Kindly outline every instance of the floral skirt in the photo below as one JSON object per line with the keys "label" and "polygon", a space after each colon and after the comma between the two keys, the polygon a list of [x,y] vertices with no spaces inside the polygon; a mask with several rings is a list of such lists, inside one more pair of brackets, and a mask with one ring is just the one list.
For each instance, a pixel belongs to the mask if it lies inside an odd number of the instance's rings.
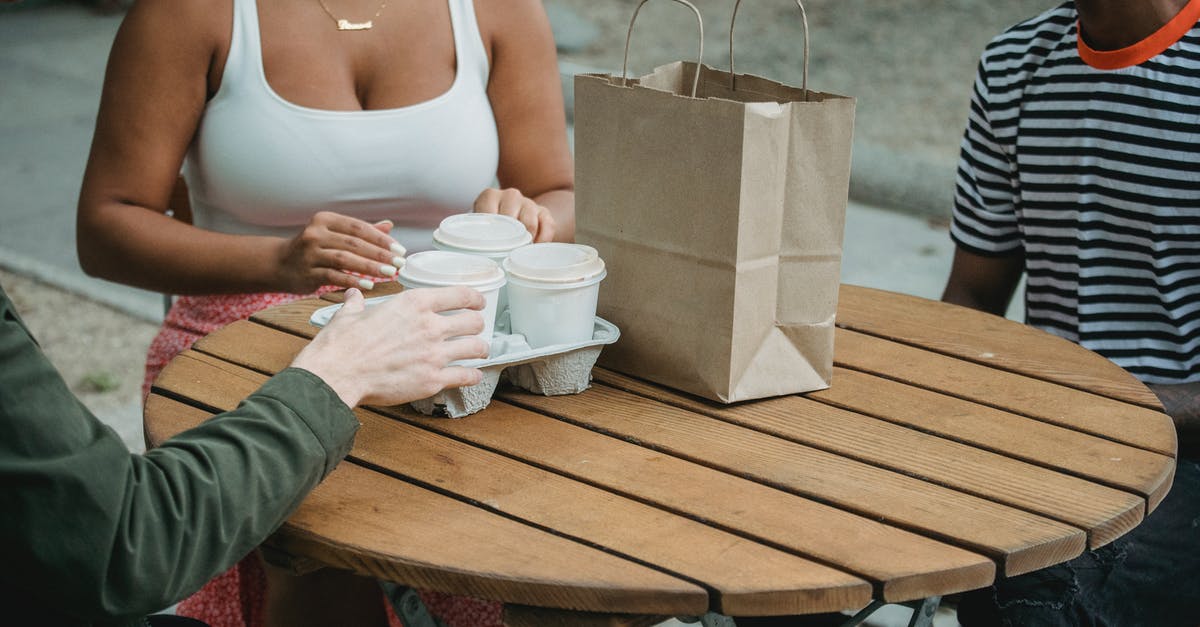
{"label": "floral skirt", "polygon": [[[336,288],[328,288],[311,295],[275,293],[187,296],[178,298],[167,315],[163,325],[149,347],[142,390],[143,398],[147,397],[154,380],[169,361],[204,336],[235,321],[244,320],[262,309],[325,293]],[[209,582],[202,588],[179,604],[176,613],[208,622],[212,627],[263,627],[266,596],[266,575],[256,551],[242,559],[238,564]],[[432,614],[451,627],[502,627],[502,607],[500,603],[422,590],[421,596]],[[401,622],[381,594],[391,627],[401,627]]]}

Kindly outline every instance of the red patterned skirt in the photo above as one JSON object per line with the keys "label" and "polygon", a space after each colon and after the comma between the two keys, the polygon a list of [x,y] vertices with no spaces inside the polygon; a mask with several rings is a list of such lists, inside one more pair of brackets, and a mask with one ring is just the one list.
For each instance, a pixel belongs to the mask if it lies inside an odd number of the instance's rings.
{"label": "red patterned skirt", "polygon": [[[149,348],[142,391],[145,399],[154,380],[169,361],[204,336],[235,321],[248,319],[251,315],[265,308],[321,294],[336,289],[331,287],[310,295],[275,293],[187,296],[178,298],[167,315],[162,327]],[[178,614],[203,620],[213,627],[263,627],[266,595],[266,576],[257,553],[251,553],[232,568],[210,581],[200,590],[180,603],[177,609]],[[450,627],[502,627],[502,604],[489,601],[422,590],[421,595],[433,615],[441,619]],[[390,627],[401,627],[401,622],[388,603],[384,602]]]}

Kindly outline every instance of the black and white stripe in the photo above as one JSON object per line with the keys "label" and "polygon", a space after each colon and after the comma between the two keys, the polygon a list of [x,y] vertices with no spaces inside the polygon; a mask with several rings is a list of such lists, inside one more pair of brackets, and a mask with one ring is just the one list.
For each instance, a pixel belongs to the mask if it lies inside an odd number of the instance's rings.
{"label": "black and white stripe", "polygon": [[976,254],[994,256],[1024,254],[1027,276],[1026,321],[1105,355],[1147,383],[1200,382],[1200,24],[1165,52],[1138,66],[1112,71],[1095,70],[1080,58],[1077,48],[1077,17],[1073,3],[1068,2],[998,36],[984,51],[975,85],[958,173],[952,236],[957,244]]}

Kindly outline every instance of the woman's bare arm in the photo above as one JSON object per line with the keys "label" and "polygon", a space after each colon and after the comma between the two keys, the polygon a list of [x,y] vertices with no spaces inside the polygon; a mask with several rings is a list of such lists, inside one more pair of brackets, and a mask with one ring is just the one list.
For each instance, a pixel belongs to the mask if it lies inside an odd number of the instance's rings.
{"label": "woman's bare arm", "polygon": [[83,270],[94,276],[149,289],[175,293],[219,293],[265,291],[307,292],[326,284],[355,286],[360,280],[340,271],[351,270],[368,275],[382,275],[381,266],[392,261],[391,238],[365,222],[334,214],[322,214],[296,239],[227,235],[196,228],[166,216],[170,194],[207,101],[217,89],[231,32],[232,2],[216,0],[138,0],[130,10],[115,39],[106,74],[94,139],[81,191],[77,217],[77,246]]}
{"label": "woman's bare arm", "polygon": [[490,55],[491,69],[488,92],[498,126],[500,143],[499,181],[502,187],[513,188],[549,211],[554,221],[553,240],[572,241],[574,237],[574,185],[573,164],[566,138],[566,124],[554,40],[542,3],[537,0],[513,0],[502,3],[475,2]]}

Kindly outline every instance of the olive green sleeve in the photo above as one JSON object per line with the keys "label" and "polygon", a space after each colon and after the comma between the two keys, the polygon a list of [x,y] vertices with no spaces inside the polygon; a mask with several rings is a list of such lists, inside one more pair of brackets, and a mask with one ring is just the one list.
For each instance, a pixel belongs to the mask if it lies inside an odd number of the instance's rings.
{"label": "olive green sleeve", "polygon": [[0,508],[1,603],[19,614],[22,606],[60,611],[75,621],[92,622],[140,615],[171,605],[235,563],[274,530],[349,451],[358,424],[349,408],[318,378],[305,370],[289,369],[275,377],[233,411],[220,415],[143,455],[130,454],[117,435],[80,404],[23,327],[4,292],[0,289]]}

